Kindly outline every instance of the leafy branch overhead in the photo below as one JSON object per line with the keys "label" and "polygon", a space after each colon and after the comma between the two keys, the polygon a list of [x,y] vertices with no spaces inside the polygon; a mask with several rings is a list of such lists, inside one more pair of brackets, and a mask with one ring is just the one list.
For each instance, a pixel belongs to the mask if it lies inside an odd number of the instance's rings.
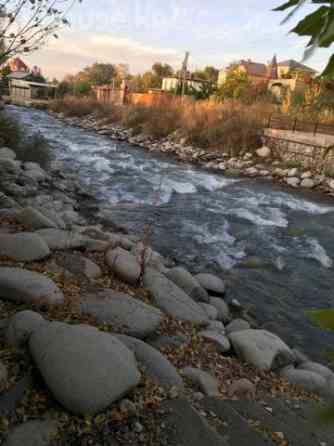
{"label": "leafy branch overhead", "polygon": [[[304,55],[304,60],[311,56],[316,48],[329,48],[334,41],[334,0],[289,0],[289,1],[274,9],[274,11],[289,11],[283,22],[284,23],[293,17],[301,8],[307,4],[320,5],[315,10],[304,17],[291,31],[301,36],[309,38]],[[330,59],[323,73],[324,76],[329,76],[334,74],[334,53],[330,58]]]}
{"label": "leafy branch overhead", "polygon": [[62,26],[69,25],[67,15],[76,2],[81,3],[83,0],[0,0],[0,46],[1,62],[19,53],[29,53],[40,48],[49,36],[58,37],[57,31]]}

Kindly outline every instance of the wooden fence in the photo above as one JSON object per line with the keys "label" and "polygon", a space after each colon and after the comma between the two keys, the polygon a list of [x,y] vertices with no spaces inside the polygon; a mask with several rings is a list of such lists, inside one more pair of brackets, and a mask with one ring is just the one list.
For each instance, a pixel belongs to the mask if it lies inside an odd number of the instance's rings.
{"label": "wooden fence", "polygon": [[313,133],[313,135],[319,134],[334,135],[334,125],[323,124],[318,122],[310,122],[302,121],[297,118],[292,118],[288,116],[273,114],[269,116],[267,126],[269,128],[283,130],[289,130],[295,132],[297,131],[309,133]]}

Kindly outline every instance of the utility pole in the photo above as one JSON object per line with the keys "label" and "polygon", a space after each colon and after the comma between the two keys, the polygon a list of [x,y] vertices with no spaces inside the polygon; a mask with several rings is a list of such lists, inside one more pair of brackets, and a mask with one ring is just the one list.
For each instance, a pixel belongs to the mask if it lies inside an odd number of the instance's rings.
{"label": "utility pole", "polygon": [[190,53],[188,51],[185,53],[185,57],[182,65],[181,74],[181,83],[182,87],[181,92],[181,97],[183,101],[183,99],[185,94],[185,90],[187,77],[188,65],[189,57]]}

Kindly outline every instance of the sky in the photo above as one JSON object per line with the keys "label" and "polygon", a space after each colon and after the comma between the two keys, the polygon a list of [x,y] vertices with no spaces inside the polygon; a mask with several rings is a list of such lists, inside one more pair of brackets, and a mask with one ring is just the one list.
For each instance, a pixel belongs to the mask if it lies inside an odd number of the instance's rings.
{"label": "sky", "polygon": [[[288,59],[302,60],[305,40],[289,32],[295,23],[296,19],[283,26],[279,23],[284,17],[283,13],[273,12],[273,8],[281,4],[283,0],[121,0],[85,0],[74,7],[69,15],[72,27],[60,30],[59,39],[50,39],[44,48],[23,59],[30,65],[38,65],[49,79],[56,77],[61,80],[66,73],[74,74],[82,68],[95,62],[125,63],[129,65],[131,73],[135,74],[149,70],[153,63],[159,61],[171,64],[175,69],[181,66],[185,51],[189,51],[191,69],[197,69],[211,64],[221,69],[232,61],[249,58],[258,62],[269,62],[275,53],[280,61]],[[319,71],[324,67],[330,54],[330,50],[319,50],[306,63]],[[307,5],[303,11],[311,10]]]}

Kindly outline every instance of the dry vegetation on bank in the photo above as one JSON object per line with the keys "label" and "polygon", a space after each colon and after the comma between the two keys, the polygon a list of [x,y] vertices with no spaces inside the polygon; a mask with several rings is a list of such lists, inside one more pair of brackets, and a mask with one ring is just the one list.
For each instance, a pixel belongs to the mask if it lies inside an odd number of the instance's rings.
{"label": "dry vegetation on bank", "polygon": [[203,148],[218,149],[222,148],[232,150],[234,154],[246,147],[249,151],[253,148],[258,148],[261,143],[259,135],[266,119],[273,109],[271,104],[261,102],[247,106],[235,101],[220,103],[212,101],[183,102],[161,102],[155,106],[129,105],[123,107],[99,103],[92,97],[81,98],[68,96],[50,103],[50,110],[58,113],[62,112],[66,117],[82,117],[89,114],[94,113],[106,124],[116,124],[133,129],[136,134],[143,133],[156,138],[164,138],[177,132],[178,137],[183,138],[190,144],[197,145]]}

